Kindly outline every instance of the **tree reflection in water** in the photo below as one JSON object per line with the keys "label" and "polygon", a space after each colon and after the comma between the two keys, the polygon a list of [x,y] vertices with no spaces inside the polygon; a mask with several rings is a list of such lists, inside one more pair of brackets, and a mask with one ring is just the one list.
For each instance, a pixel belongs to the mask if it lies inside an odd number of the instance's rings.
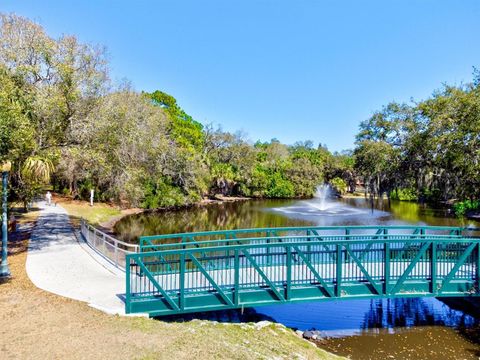
{"label": "tree reflection in water", "polygon": [[138,241],[138,237],[144,235],[172,234],[174,233],[237,229],[248,228],[273,227],[296,226],[311,226],[315,223],[290,218],[264,210],[282,204],[289,204],[293,201],[283,200],[266,200],[260,201],[250,200],[246,201],[194,206],[177,210],[147,213],[129,216],[119,221],[115,226],[115,232],[119,239],[133,243]]}
{"label": "tree reflection in water", "polygon": [[[298,200],[271,200],[254,200],[235,202],[217,203],[203,206],[197,205],[177,210],[150,212],[136,215],[132,215],[120,220],[115,226],[114,231],[120,239],[134,243],[138,241],[138,236],[214,230],[224,230],[246,228],[293,226],[332,225],[398,224],[398,221],[414,224],[421,223],[432,225],[462,225],[457,219],[446,215],[445,210],[432,209],[426,206],[421,206],[415,203],[395,202],[388,203],[384,200],[377,200],[374,205],[376,209],[386,213],[381,217],[374,216],[368,212],[361,212],[357,215],[332,217],[313,216],[303,217],[294,214],[272,211],[272,209],[284,208],[299,204]],[[341,202],[352,207],[361,208],[367,208],[371,205],[363,198],[346,198]]]}

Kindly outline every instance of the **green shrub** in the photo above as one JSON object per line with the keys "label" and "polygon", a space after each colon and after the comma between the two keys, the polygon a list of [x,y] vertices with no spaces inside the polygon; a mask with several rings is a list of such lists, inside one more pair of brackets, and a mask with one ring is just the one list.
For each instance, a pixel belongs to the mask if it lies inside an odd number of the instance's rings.
{"label": "green shrub", "polygon": [[465,201],[461,201],[454,204],[453,207],[455,213],[458,217],[462,217],[465,216],[468,211],[476,210],[480,210],[480,201],[478,200],[463,200]]}
{"label": "green shrub", "polygon": [[269,177],[270,183],[268,188],[266,192],[266,196],[270,198],[289,198],[295,196],[295,190],[293,184],[289,181],[283,178],[280,173],[275,173]]}
{"label": "green shrub", "polygon": [[405,188],[401,189],[397,189],[393,191],[390,192],[390,197],[392,200],[409,201],[415,201],[418,199],[418,195],[416,190],[412,188]]}
{"label": "green shrub", "polygon": [[329,181],[329,183],[335,191],[337,191],[340,195],[345,194],[348,188],[347,184],[343,179],[339,177],[335,177]]}
{"label": "green shrub", "polygon": [[442,199],[442,192],[441,190],[437,188],[430,189],[426,188],[428,189],[422,189],[420,195],[423,200],[429,203],[437,203],[441,201]]}
{"label": "green shrub", "polygon": [[155,183],[151,182],[147,182],[144,187],[144,199],[141,205],[143,208],[152,209],[164,207],[181,205],[185,204],[187,199],[183,193],[179,188],[172,185],[166,182],[163,178]]}

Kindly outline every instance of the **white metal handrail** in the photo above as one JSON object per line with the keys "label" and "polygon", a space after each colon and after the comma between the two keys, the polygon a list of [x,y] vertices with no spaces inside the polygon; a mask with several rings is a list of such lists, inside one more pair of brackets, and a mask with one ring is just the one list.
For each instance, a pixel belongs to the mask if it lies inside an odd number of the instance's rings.
{"label": "white metal handrail", "polygon": [[97,252],[117,267],[123,270],[125,269],[125,263],[126,255],[132,253],[139,252],[139,244],[132,244],[121,241],[97,229],[91,225],[85,220],[81,218],[80,225],[80,231],[85,241]]}

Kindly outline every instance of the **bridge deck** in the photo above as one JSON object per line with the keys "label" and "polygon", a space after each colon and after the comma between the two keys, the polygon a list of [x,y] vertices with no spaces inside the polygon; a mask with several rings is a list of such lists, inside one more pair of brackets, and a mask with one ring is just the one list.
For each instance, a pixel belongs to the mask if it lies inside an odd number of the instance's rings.
{"label": "bridge deck", "polygon": [[[184,288],[186,292],[196,292],[212,291],[216,290],[202,271],[187,271],[184,278]],[[236,270],[232,269],[208,270],[209,275],[216,285],[225,290],[234,290]],[[307,265],[291,265],[291,284],[314,285],[319,284],[312,271]],[[266,284],[255,267],[241,267],[238,272],[239,286],[261,286]],[[263,272],[277,287],[282,288],[287,276],[288,267],[284,265],[261,266]],[[155,280],[166,292],[175,294],[180,288],[180,277],[178,273],[154,275]],[[364,282],[368,280],[355,262],[341,265],[342,279],[344,283],[352,281]],[[314,269],[324,280],[333,286],[335,284],[336,266],[322,264],[312,264]],[[146,287],[153,291],[155,287],[152,281],[139,272],[130,276],[137,278],[131,282],[131,292],[140,292]],[[384,283],[384,262],[379,262],[362,263],[373,280]],[[415,264],[410,274],[410,278],[426,279],[430,278],[430,261],[420,261]],[[440,264],[437,262],[437,281],[447,276],[456,264],[455,262],[444,262]],[[472,279],[475,275],[475,268],[471,263],[460,267],[457,272],[457,278]],[[408,267],[409,263],[400,263],[390,272],[390,281],[398,280]]]}

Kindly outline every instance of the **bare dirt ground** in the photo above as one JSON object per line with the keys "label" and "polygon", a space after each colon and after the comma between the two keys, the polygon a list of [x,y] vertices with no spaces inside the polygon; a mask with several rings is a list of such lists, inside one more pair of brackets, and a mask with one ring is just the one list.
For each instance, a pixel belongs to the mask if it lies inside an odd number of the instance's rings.
{"label": "bare dirt ground", "polygon": [[30,281],[25,270],[26,252],[34,215],[30,214],[30,219],[24,220],[20,231],[11,237],[9,261],[13,278],[0,284],[0,359],[160,359],[169,358],[184,359],[188,358],[213,359],[291,358],[312,359],[324,359],[336,357],[299,338],[290,330],[276,324],[261,326],[253,324],[223,324],[209,321],[167,322],[152,319],[111,316],[91,308],[87,304],[58,296],[36,288]]}

